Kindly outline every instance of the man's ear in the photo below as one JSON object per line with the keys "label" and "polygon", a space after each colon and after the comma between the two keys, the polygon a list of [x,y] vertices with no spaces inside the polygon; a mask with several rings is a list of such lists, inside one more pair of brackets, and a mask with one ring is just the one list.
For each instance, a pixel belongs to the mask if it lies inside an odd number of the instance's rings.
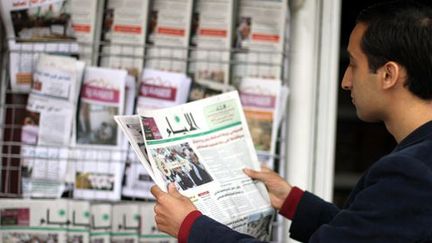
{"label": "man's ear", "polygon": [[390,61],[386,63],[381,67],[381,76],[382,80],[381,84],[383,89],[389,89],[395,87],[398,83],[400,81],[404,81],[401,78],[402,71],[401,67],[398,63],[391,61]]}

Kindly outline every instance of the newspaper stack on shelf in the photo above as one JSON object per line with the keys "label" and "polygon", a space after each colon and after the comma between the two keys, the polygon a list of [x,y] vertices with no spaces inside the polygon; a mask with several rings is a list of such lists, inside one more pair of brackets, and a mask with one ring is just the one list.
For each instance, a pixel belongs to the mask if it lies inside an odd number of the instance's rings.
{"label": "newspaper stack on shelf", "polygon": [[230,65],[230,49],[232,45],[233,19],[234,0],[196,0],[192,21],[191,47],[195,48],[191,50],[191,56],[190,71],[195,74],[195,82],[201,83],[214,89],[225,91],[229,83]]}
{"label": "newspaper stack on shelf", "polygon": [[72,28],[69,1],[65,0],[33,1],[0,1],[1,16],[4,23],[10,51],[10,61],[9,65],[10,69],[11,89],[15,92],[29,92],[31,88],[32,78],[32,73],[39,55],[41,52],[54,53],[67,53],[72,54],[78,52],[78,46],[75,41],[75,37]]}
{"label": "newspaper stack on shelf", "polygon": [[139,243],[174,243],[178,242],[176,239],[170,236],[165,233],[160,232],[157,228],[154,218],[155,216],[154,210],[155,202],[145,202],[140,204],[140,209],[141,227],[139,239]]}
{"label": "newspaper stack on shelf", "polygon": [[99,47],[95,42],[100,35],[100,28],[99,28],[102,17],[100,9],[104,6],[104,0],[69,0],[71,16],[72,18],[72,26],[74,31],[74,35],[79,43],[79,59],[84,61],[88,65],[96,64],[96,53]]}
{"label": "newspaper stack on shelf", "polygon": [[[273,213],[265,187],[262,183],[253,181],[243,173],[242,169],[246,167],[259,170],[260,166],[242,109],[238,93],[235,91],[174,107],[156,110],[140,110],[138,115],[144,136],[144,147],[137,145],[133,146],[137,154],[142,154],[144,149],[148,155],[148,160],[141,160],[142,165],[146,168],[154,181],[162,190],[166,190],[168,183],[174,183],[182,194],[190,198],[196,207],[206,215],[240,232],[264,238],[269,229]],[[126,127],[122,116],[117,116],[116,120],[122,127]],[[131,144],[137,143],[136,139],[128,137]]]}
{"label": "newspaper stack on shelf", "polygon": [[233,76],[235,81],[243,77],[247,77],[273,79],[282,79],[283,57],[288,15],[288,5],[287,0],[274,0],[270,1],[264,0],[239,0],[239,7],[234,45],[235,50],[233,59],[235,64],[233,68]]}
{"label": "newspaper stack on shelf", "polygon": [[74,139],[75,143],[75,147],[70,155],[71,161],[75,162],[73,172],[75,180],[74,198],[116,200],[120,200],[120,190],[126,156],[124,141],[112,116],[124,114],[127,71],[93,67],[87,67],[85,72],[83,84],[81,92],[78,114],[77,126]]}
{"label": "newspaper stack on shelf", "polygon": [[276,145],[276,139],[278,130],[285,107],[288,92],[286,86],[282,86],[282,82],[278,80],[262,79],[245,78],[241,82],[239,86],[240,97],[243,108],[255,147],[257,151],[260,162],[270,168],[274,168],[274,157]]}
{"label": "newspaper stack on shelf", "polygon": [[84,63],[75,59],[70,57],[41,54],[37,62],[33,77],[33,83],[26,108],[26,114],[21,134],[21,142],[24,144],[21,146],[22,166],[26,172],[23,178],[23,194],[27,197],[60,197],[63,190],[65,174],[66,174],[68,150],[67,148],[70,144],[76,109],[78,93],[84,68]]}
{"label": "newspaper stack on shelf", "polygon": [[112,205],[108,203],[92,203],[90,206],[91,219],[90,236],[90,242],[94,242],[105,243],[111,242],[111,236],[110,238],[112,226]]}
{"label": "newspaper stack on shelf", "polygon": [[193,0],[151,0],[151,9],[149,15],[149,23],[147,43],[149,47],[146,51],[146,61],[145,66],[146,68],[169,71],[186,73],[188,50],[191,22]]}
{"label": "newspaper stack on shelf", "polygon": [[132,76],[137,77],[141,73],[143,65],[145,40],[146,36],[148,9],[149,1],[123,0],[107,0],[107,7],[105,11],[103,26],[103,42],[102,50],[101,65],[106,67],[127,69]]}

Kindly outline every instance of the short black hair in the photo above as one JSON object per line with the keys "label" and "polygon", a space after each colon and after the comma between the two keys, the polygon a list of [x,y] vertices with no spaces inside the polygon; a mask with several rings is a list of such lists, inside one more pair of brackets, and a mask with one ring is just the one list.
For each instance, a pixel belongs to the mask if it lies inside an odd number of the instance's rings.
{"label": "short black hair", "polygon": [[396,62],[405,68],[407,72],[407,79],[404,85],[415,95],[423,99],[432,99],[432,0],[399,0],[375,4],[361,11],[357,18],[357,23],[363,23],[367,25],[367,29],[362,39],[361,48],[366,55],[368,60],[370,71],[375,72],[388,61],[392,61]]}

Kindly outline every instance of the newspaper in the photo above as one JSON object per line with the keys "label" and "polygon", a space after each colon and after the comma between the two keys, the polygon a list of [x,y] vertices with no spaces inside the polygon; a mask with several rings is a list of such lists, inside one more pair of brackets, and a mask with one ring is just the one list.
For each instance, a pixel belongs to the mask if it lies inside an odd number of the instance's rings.
{"label": "newspaper", "polygon": [[66,200],[45,200],[27,199],[23,200],[11,199],[2,199],[0,206],[0,220],[1,224],[0,231],[0,242],[66,242],[68,215],[68,206]]}
{"label": "newspaper", "polygon": [[141,203],[127,202],[121,202],[113,205],[112,210],[112,223],[111,238],[111,242],[123,242],[138,243],[140,232],[140,224],[147,224],[141,221],[140,208]]}
{"label": "newspaper", "polygon": [[126,159],[126,153],[124,150],[124,141],[112,116],[124,114],[127,71],[93,67],[87,67],[85,73],[81,94],[78,115],[78,119],[74,143],[75,147],[70,155],[72,161],[76,161],[74,170],[75,182],[74,198],[119,200],[120,196],[121,179],[124,171],[124,163]]}
{"label": "newspaper", "polygon": [[23,194],[27,196],[40,197],[60,197],[62,190],[66,170],[68,147],[71,141],[71,134],[74,121],[74,115],[76,111],[77,98],[84,67],[84,63],[76,60],[70,57],[41,54],[38,60],[33,76],[33,84],[26,108],[26,114],[21,134],[21,141],[23,144],[21,147],[22,165],[25,170],[25,178],[23,181]]}
{"label": "newspaper", "polygon": [[122,68],[127,69],[132,76],[137,77],[142,71],[144,55],[144,49],[147,27],[147,21],[149,1],[123,0],[107,0],[107,7],[105,11],[103,26],[103,44],[102,51],[101,66],[116,68]]}
{"label": "newspaper", "polygon": [[[143,134],[141,128],[140,116],[136,115],[130,116],[118,116],[114,118],[129,141],[134,152],[131,153],[136,156],[129,155],[131,163],[127,165],[125,172],[125,179],[122,191],[123,195],[131,197],[146,198],[155,198],[150,194],[150,189],[154,184],[154,177],[145,147]],[[140,161],[143,164],[139,164]]]}
{"label": "newspaper", "polygon": [[195,81],[199,83],[204,84],[214,89],[222,90],[229,84],[230,60],[230,49],[232,45],[233,16],[234,0],[199,0],[195,3],[192,21],[191,47],[195,48],[191,50],[191,56],[190,71],[195,74]]}
{"label": "newspaper", "polygon": [[270,168],[274,168],[274,157],[276,145],[276,139],[279,126],[281,122],[281,114],[284,110],[284,105],[286,101],[285,89],[282,85],[281,80],[260,79],[246,78],[241,81],[239,87],[240,97],[243,108],[255,147],[257,151],[260,162]]}
{"label": "newspaper", "polygon": [[67,200],[68,206],[68,219],[69,223],[67,226],[67,243],[83,243],[90,242],[90,225],[91,221],[90,214],[90,201],[85,201]]}
{"label": "newspaper", "polygon": [[[262,183],[253,181],[241,171],[246,167],[259,170],[260,166],[241,106],[237,91],[233,91],[201,100],[170,108],[155,110],[139,110],[139,114],[150,165],[155,183],[165,191],[168,183],[175,183],[180,192],[191,199],[197,208],[206,215],[238,231],[267,239],[273,213],[266,190]],[[136,142],[130,140],[130,144]]]}
{"label": "newspaper", "polygon": [[4,23],[10,51],[9,65],[10,69],[11,89],[15,92],[29,92],[31,88],[32,74],[38,57],[41,52],[56,53],[77,53],[78,49],[72,29],[69,1],[63,0],[12,0],[8,1],[0,1],[1,16]]}
{"label": "newspaper", "polygon": [[111,242],[110,237],[112,226],[112,205],[108,203],[92,203],[90,206],[91,221],[90,232],[90,242],[107,243]]}
{"label": "newspaper", "polygon": [[99,28],[102,16],[99,10],[104,3],[104,0],[69,0],[70,4],[72,21],[72,26],[74,31],[74,35],[79,44],[79,59],[83,61],[88,65],[96,64],[96,57],[95,53],[97,52],[99,47],[95,44],[96,40],[100,35],[100,28]]}
{"label": "newspaper", "polygon": [[149,19],[148,36],[147,43],[149,47],[146,51],[146,60],[145,67],[152,69],[186,73],[187,69],[187,65],[188,49],[190,32],[193,0],[152,0]]}
{"label": "newspaper", "polygon": [[281,79],[282,72],[284,47],[286,26],[288,17],[288,5],[287,0],[240,0],[239,5],[239,12],[237,20],[234,47],[236,51],[233,58],[235,64],[233,74],[235,80],[244,77],[276,79]]}
{"label": "newspaper", "polygon": [[147,69],[144,69],[139,85],[139,92],[136,107],[142,109],[156,109],[168,107],[185,103],[187,100],[191,83],[191,79],[184,74],[180,73]]}

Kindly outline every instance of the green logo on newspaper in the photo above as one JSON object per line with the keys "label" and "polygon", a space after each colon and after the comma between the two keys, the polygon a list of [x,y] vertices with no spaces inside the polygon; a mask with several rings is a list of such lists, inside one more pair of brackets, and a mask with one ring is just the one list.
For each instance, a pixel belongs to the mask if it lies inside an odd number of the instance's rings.
{"label": "green logo on newspaper", "polygon": [[59,217],[60,216],[64,216],[66,213],[64,209],[60,209],[58,212]]}
{"label": "green logo on newspaper", "polygon": [[84,218],[89,218],[90,216],[90,212],[89,211],[85,211],[83,214]]}
{"label": "green logo on newspaper", "polygon": [[134,216],[134,220],[139,221],[140,219],[140,215],[139,214],[135,214]]}
{"label": "green logo on newspaper", "polygon": [[211,105],[204,108],[204,114],[207,120],[207,123],[210,128],[220,127],[229,124],[235,123],[240,121],[240,114],[237,108],[235,99],[230,100]]}
{"label": "green logo on newspaper", "polygon": [[107,214],[103,214],[102,218],[104,221],[108,221],[109,219],[109,215]]}

